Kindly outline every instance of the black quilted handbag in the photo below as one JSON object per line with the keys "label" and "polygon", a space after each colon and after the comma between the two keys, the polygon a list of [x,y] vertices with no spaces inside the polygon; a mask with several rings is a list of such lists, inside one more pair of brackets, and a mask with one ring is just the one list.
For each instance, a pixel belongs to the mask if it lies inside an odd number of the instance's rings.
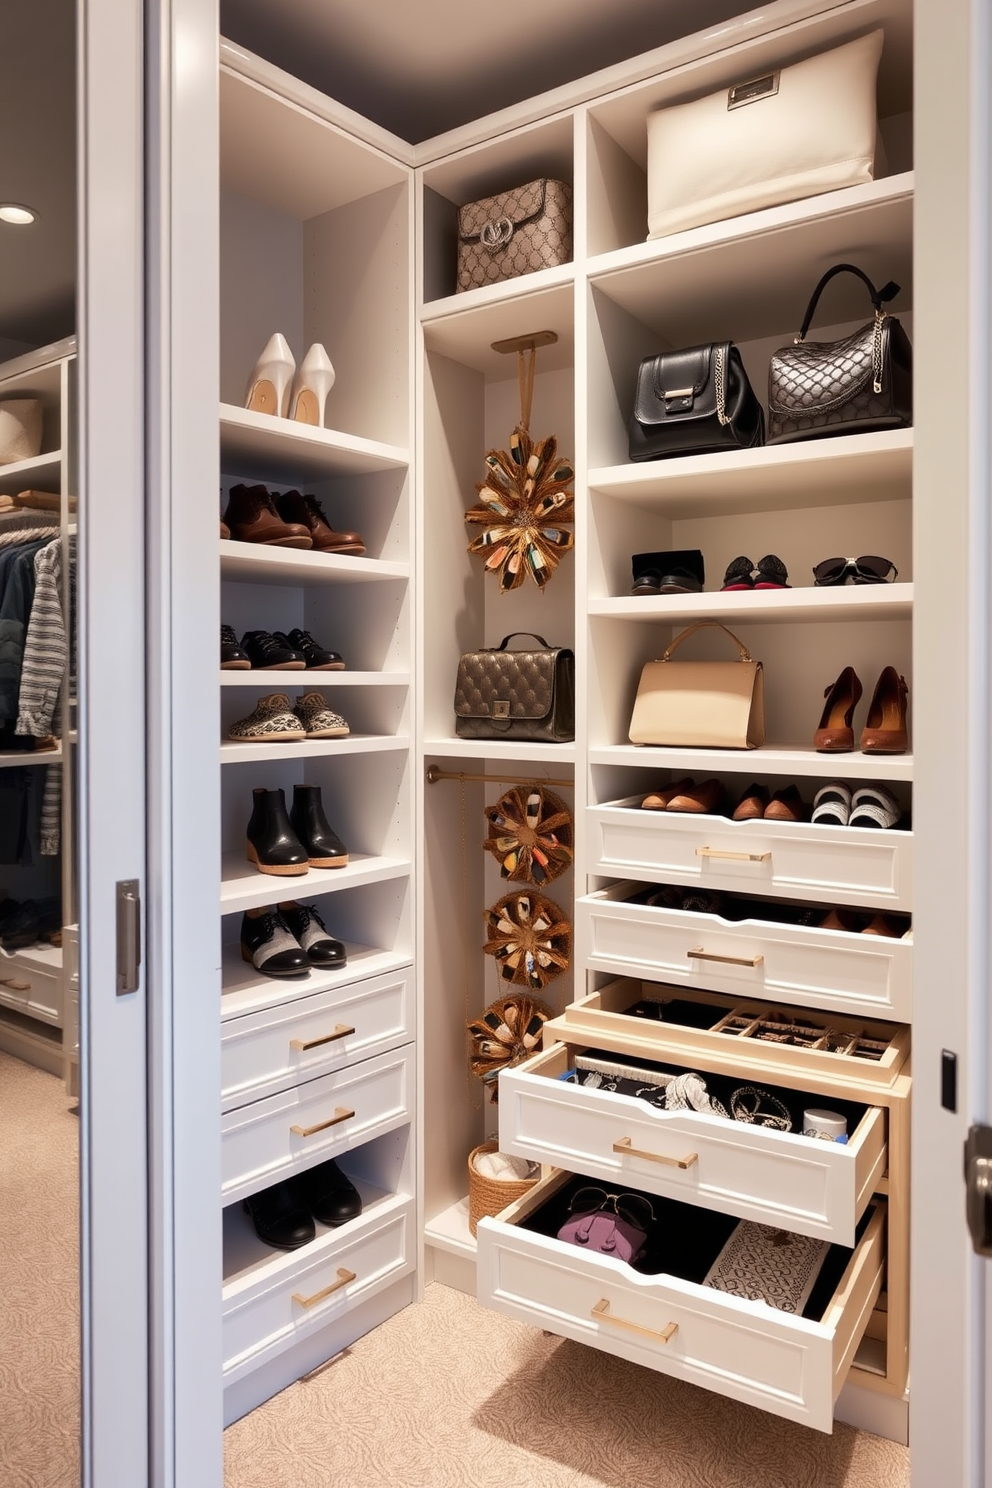
{"label": "black quilted handbag", "polygon": [[[912,424],[912,346],[900,322],[882,309],[900,290],[892,281],[877,291],[869,278],[853,264],[838,264],[825,273],[815,288],[796,342],[773,353],[769,370],[769,444],[874,430],[906,427]],[[833,277],[844,272],[855,274],[867,287],[875,313],[873,320],[848,336],[833,342],[805,342],[822,290]]]}
{"label": "black quilted handbag", "polygon": [[764,441],[763,411],[750,384],[737,347],[729,342],[694,347],[645,358],[639,365],[634,410],[629,425],[629,453],[631,461],[646,461],[666,457],[723,451],[762,445]]}
{"label": "black quilted handbag", "polygon": [[[574,740],[574,657],[571,650],[549,647],[543,636],[519,632],[506,636],[498,647],[463,654],[459,661],[454,703],[456,736],[474,738],[500,738],[553,742]],[[529,635],[540,643],[540,650],[507,650],[509,641],[519,635]]]}

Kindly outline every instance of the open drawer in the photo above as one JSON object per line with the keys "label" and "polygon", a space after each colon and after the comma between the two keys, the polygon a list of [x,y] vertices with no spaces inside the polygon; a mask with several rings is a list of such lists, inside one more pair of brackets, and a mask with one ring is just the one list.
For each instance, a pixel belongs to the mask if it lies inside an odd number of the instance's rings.
{"label": "open drawer", "polygon": [[628,901],[643,886],[625,881],[575,900],[575,964],[620,975],[636,975],[689,987],[699,987],[850,1014],[910,1021],[912,1010],[912,937],[897,939],[753,919],[728,921],[715,914],[664,908]]}
{"label": "open drawer", "polygon": [[587,810],[592,873],[613,878],[632,878],[788,897],[823,903],[856,905],[886,910],[911,911],[913,832],[895,829],[874,831],[817,824],[764,820],[735,822],[726,816],[643,810],[642,794]]}
{"label": "open drawer", "polygon": [[639,1097],[563,1082],[579,1050],[559,1044],[500,1074],[499,1126],[501,1151],[620,1184],[852,1247],[857,1223],[887,1165],[886,1111],[874,1106],[852,1107],[855,1124],[846,1145],[756,1126],[690,1110],[662,1111]]}
{"label": "open drawer", "polygon": [[832,1429],[833,1407],[880,1292],[884,1261],[884,1205],[876,1206],[818,1321],[781,1312],[763,1303],[738,1298],[668,1273],[644,1275],[612,1257],[585,1251],[524,1226],[572,1178],[568,1173],[555,1173],[495,1218],[483,1218],[478,1225],[478,1297],[482,1303],[536,1326],[829,1433]]}

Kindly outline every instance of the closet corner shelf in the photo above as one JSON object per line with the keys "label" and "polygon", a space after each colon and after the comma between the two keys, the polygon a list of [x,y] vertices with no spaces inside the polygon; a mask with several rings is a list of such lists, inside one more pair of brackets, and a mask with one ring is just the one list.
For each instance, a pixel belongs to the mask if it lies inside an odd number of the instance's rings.
{"label": "closet corner shelf", "polygon": [[281,980],[261,975],[252,964],[242,960],[239,943],[224,946],[222,968],[221,1023],[244,1015],[263,1011],[373,977],[397,972],[412,965],[412,953],[345,942],[348,960],[346,967],[338,970],[312,969],[307,978]]}
{"label": "closet corner shelf", "polygon": [[410,743],[409,737],[397,735],[370,735],[353,733],[342,738],[256,744],[227,740],[221,742],[219,750],[221,764],[241,764],[262,761],[289,761],[314,758],[408,751]]}
{"label": "closet corner shelf", "polygon": [[33,767],[60,762],[63,757],[63,751],[60,745],[53,749],[32,751],[13,751],[0,753],[0,770],[10,768]]}
{"label": "closet corner shelf", "polygon": [[597,468],[589,471],[588,488],[674,518],[813,507],[909,498],[911,494],[913,428],[832,437],[761,448]]}
{"label": "closet corner shelf", "polygon": [[222,855],[220,911],[224,915],[300,897],[310,900],[328,893],[409,876],[412,866],[409,859],[351,853],[348,866],[337,869],[310,869],[308,873],[292,877],[263,874],[248,862],[243,852],[236,851]]}
{"label": "closet corner shelf", "polygon": [[517,377],[517,358],[494,351],[490,343],[544,329],[555,330],[559,341],[540,350],[538,364],[543,372],[571,368],[574,360],[574,315],[573,266],[568,264],[437,301],[426,307],[422,319],[426,350],[474,369],[498,381]]}
{"label": "closet corner shelf", "polygon": [[[49,491],[56,495],[59,491],[61,480],[62,450],[56,450],[28,459],[0,466],[0,494],[15,494],[30,488]],[[57,526],[58,522],[57,514],[53,514]]]}
{"label": "closet corner shelf", "polygon": [[222,578],[262,582],[270,579],[280,583],[298,585],[327,581],[337,584],[389,580],[407,580],[410,575],[410,563],[322,553],[218,539]]}
{"label": "closet corner shelf", "polygon": [[220,407],[221,464],[223,471],[259,480],[270,479],[282,485],[291,480],[307,482],[343,475],[367,474],[404,468],[410,463],[408,449],[326,428],[320,428],[222,403]]}
{"label": "closet corner shelf", "polygon": [[534,762],[559,764],[566,767],[574,766],[576,757],[575,742],[558,744],[541,742],[464,739],[456,737],[436,737],[424,739],[423,750],[425,757],[456,759],[497,761],[518,764]]}
{"label": "closet corner shelf", "polygon": [[47,944],[37,943],[22,949],[19,949],[9,954],[13,955],[20,964],[24,965],[33,966],[50,974],[61,970],[63,965],[63,950],[61,946],[55,946]]}
{"label": "closet corner shelf", "polygon": [[344,686],[363,687],[384,686],[407,687],[410,683],[410,671],[378,671],[350,670],[346,669],[334,671],[305,671],[253,669],[220,671],[220,686],[225,687],[249,687],[270,691],[274,690],[285,691],[295,689],[299,692]]}
{"label": "closet corner shelf", "polygon": [[767,775],[853,780],[880,780],[909,783],[913,777],[913,755],[870,755],[856,750],[849,753],[819,753],[809,748],[774,744],[755,749],[738,750],[671,748],[622,744],[589,749],[589,763],[593,765],[618,765],[655,770],[666,770],[745,773],[751,778]]}
{"label": "closet corner shelf", "polygon": [[469,1198],[465,1196],[425,1223],[424,1236],[426,1245],[475,1261],[477,1254],[477,1242],[469,1228]]}
{"label": "closet corner shelf", "polygon": [[828,589],[809,586],[777,591],[718,592],[647,598],[630,596],[590,601],[587,612],[593,617],[658,623],[695,621],[705,619],[731,620],[738,623],[803,622],[828,623],[877,619],[908,620],[912,617],[913,583],[896,583]]}

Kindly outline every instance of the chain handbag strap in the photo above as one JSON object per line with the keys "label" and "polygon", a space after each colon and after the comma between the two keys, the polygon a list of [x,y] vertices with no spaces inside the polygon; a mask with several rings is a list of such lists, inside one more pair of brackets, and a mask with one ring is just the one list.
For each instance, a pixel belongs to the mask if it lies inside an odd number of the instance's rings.
{"label": "chain handbag strap", "polygon": [[718,422],[722,426],[728,425],[731,421],[726,412],[726,379],[727,347],[723,344],[719,344],[714,347],[715,367],[715,391]]}

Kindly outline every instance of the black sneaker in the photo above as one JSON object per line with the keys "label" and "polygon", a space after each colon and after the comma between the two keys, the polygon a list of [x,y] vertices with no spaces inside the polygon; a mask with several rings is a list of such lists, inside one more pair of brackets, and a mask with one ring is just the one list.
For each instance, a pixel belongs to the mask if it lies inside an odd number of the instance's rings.
{"label": "black sneaker", "polygon": [[296,1176],[292,1181],[297,1202],[305,1207],[320,1223],[329,1227],[336,1227],[360,1215],[362,1211],[362,1200],[356,1188],[333,1160],[329,1160]]}
{"label": "black sneaker", "polygon": [[302,948],[310,964],[321,968],[336,969],[346,966],[347,956],[344,944],[329,935],[315,906],[301,904],[295,901],[279,903],[278,910],[288,930]]}
{"label": "black sneaker", "polygon": [[247,654],[252,668],[259,669],[302,670],[306,668],[306,661],[302,653],[291,646],[286,638],[260,630],[245,633],[241,642],[241,648]]}
{"label": "black sneaker", "polygon": [[242,958],[265,975],[280,978],[305,976],[309,974],[311,962],[296,936],[278,909],[268,907],[247,911],[243,915],[240,938]]}
{"label": "black sneaker", "polygon": [[339,654],[321,647],[314,639],[308,630],[295,629],[287,635],[278,632],[276,637],[305,656],[307,669],[320,670],[332,670],[345,669],[345,662]]}
{"label": "black sneaker", "polygon": [[316,1233],[312,1216],[307,1207],[301,1203],[292,1181],[286,1180],[243,1200],[243,1208],[250,1214],[256,1234],[266,1244],[287,1251],[297,1249],[313,1240]]}
{"label": "black sneaker", "polygon": [[221,640],[220,649],[220,661],[221,669],[250,669],[251,662],[248,656],[238,643],[233,627],[221,624],[220,633]]}

